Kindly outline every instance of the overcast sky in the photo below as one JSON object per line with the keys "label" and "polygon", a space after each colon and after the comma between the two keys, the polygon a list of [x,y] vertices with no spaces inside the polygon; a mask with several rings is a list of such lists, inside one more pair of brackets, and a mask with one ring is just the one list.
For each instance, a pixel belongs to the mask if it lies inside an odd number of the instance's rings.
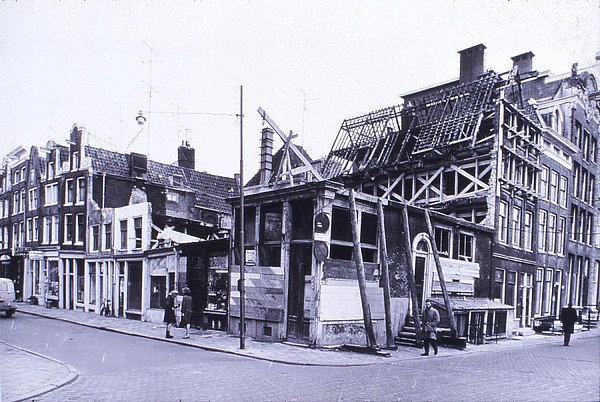
{"label": "overcast sky", "polygon": [[[185,139],[196,149],[196,169],[230,177],[239,170],[240,89],[243,85],[245,179],[258,169],[260,132],[263,125],[257,110],[261,106],[285,132],[299,134],[294,143],[305,146],[313,159],[326,155],[343,120],[400,103],[400,94],[458,77],[459,51],[480,43],[486,45],[486,68],[502,73],[511,67],[511,57],[531,50],[535,55],[533,68],[558,74],[568,72],[575,61],[582,67],[591,65],[600,49],[600,0],[361,1],[53,1],[0,0],[0,158],[17,147],[44,146],[50,139],[64,144],[74,123],[87,129],[90,145],[118,151],[149,153],[151,159],[166,163],[175,162],[177,146]],[[141,109],[147,116],[146,126],[139,127],[134,119]]]}

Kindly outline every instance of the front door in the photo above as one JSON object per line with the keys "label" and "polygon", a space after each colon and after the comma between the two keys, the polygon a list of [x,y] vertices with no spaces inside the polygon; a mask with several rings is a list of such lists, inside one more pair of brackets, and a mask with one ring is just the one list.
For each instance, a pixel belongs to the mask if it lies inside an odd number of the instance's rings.
{"label": "front door", "polygon": [[422,311],[425,283],[425,278],[426,258],[421,256],[416,256],[415,261],[415,269],[414,276],[416,288],[416,295],[418,306],[418,311]]}
{"label": "front door", "polygon": [[292,244],[290,248],[288,295],[287,340],[307,344],[310,339],[310,305],[305,302],[306,297],[305,290],[310,288],[310,282],[312,266],[312,248],[311,244]]}

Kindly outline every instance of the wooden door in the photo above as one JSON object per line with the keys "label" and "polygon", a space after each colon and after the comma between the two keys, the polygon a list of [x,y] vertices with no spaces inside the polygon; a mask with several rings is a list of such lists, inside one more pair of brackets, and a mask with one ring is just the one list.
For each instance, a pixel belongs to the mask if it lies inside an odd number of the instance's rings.
{"label": "wooden door", "polygon": [[309,343],[310,319],[310,307],[308,303],[305,303],[305,291],[307,283],[310,285],[311,272],[312,268],[312,246],[309,244],[291,244],[290,250],[288,293],[287,340],[301,343]]}
{"label": "wooden door", "polygon": [[416,292],[418,307],[418,311],[422,311],[424,294],[425,276],[426,258],[417,256],[415,258],[415,273],[414,273],[416,288]]}

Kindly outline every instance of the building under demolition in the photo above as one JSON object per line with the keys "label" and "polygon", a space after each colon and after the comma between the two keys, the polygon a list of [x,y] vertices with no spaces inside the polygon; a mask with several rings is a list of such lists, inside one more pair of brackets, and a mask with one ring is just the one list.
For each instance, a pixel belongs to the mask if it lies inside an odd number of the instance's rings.
{"label": "building under demolition", "polygon": [[[240,224],[239,202],[233,200],[236,225],[230,296],[230,331],[240,333],[240,294],[236,284],[244,257],[246,334],[262,340],[286,340],[317,346],[344,344],[391,345],[397,335],[410,329],[419,333],[419,310],[426,299],[432,298],[442,311],[444,334],[453,339],[480,343],[486,339],[531,330],[537,318],[556,317],[560,307],[570,301],[587,311],[596,311],[598,289],[595,227],[596,143],[598,137],[599,99],[597,84],[592,74],[575,70],[562,79],[532,70],[532,52],[514,57],[511,70],[501,73],[484,69],[484,45],[478,45],[460,52],[460,79],[404,95],[404,103],[344,121],[327,158],[314,162],[290,140],[262,109],[258,111],[270,127],[263,129],[260,172],[245,185],[244,245],[239,244]],[[282,139],[284,146],[273,156],[273,133]]]}

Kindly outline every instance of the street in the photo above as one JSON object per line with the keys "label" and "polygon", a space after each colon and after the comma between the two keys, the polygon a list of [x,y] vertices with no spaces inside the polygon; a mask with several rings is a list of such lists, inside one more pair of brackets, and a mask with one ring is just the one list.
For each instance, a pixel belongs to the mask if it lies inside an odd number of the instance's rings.
{"label": "street", "polygon": [[520,348],[499,349],[486,352],[444,356],[444,348],[436,357],[420,358],[415,352],[415,358],[388,363],[383,359],[377,365],[350,367],[314,367],[274,363],[114,333],[35,316],[21,315],[16,319],[0,319],[0,340],[53,358],[74,366],[79,373],[77,381],[35,399],[41,401],[87,400],[159,400],[163,401],[232,400],[474,400],[510,401],[515,400],[596,401],[600,399],[600,342],[597,336],[573,340],[569,348],[557,342]]}

